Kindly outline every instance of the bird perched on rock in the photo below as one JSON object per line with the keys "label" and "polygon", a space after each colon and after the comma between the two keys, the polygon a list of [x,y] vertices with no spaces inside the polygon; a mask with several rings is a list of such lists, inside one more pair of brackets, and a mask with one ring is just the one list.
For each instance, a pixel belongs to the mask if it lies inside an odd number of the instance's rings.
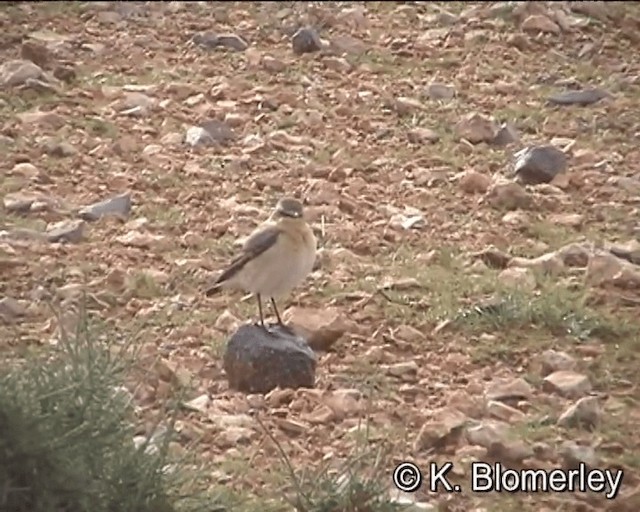
{"label": "bird perched on rock", "polygon": [[301,202],[294,198],[283,197],[278,202],[273,212],[267,221],[250,234],[244,243],[240,254],[230,262],[211,287],[206,290],[207,297],[213,295],[221,289],[239,289],[252,294],[257,298],[261,325],[266,331],[270,330],[265,326],[262,305],[262,297],[269,297],[279,325],[284,326],[277,308],[275,299],[284,295],[300,284],[312,270],[315,261],[317,244],[315,236],[303,217],[303,207]]}

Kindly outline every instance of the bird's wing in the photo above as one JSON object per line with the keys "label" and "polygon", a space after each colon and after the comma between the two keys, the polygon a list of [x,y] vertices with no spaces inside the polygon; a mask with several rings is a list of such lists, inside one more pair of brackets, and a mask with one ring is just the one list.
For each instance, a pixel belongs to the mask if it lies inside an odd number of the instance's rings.
{"label": "bird's wing", "polygon": [[281,233],[280,227],[276,225],[271,225],[255,230],[244,243],[241,254],[232,260],[226,269],[222,272],[213,285],[205,294],[211,295],[217,291],[219,285],[233,277],[238,272],[249,262],[256,258],[275,245]]}

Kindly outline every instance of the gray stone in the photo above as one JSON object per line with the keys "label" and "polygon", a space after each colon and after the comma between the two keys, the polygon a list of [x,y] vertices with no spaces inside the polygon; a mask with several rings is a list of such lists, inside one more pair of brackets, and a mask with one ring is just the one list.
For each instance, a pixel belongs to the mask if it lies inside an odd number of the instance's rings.
{"label": "gray stone", "polygon": [[591,88],[582,90],[568,91],[553,94],[548,99],[548,103],[556,105],[575,105],[586,106],[597,102],[603,99],[612,96],[607,92],[598,88]]}
{"label": "gray stone", "polygon": [[515,127],[508,123],[506,123],[501,126],[492,142],[491,143],[496,146],[502,147],[519,141],[520,139],[519,135]]}
{"label": "gray stone", "polygon": [[543,390],[557,393],[566,397],[573,397],[577,398],[588,394],[591,390],[591,384],[589,379],[586,375],[566,370],[556,371],[545,377],[543,381]]}
{"label": "gray stone", "polygon": [[218,45],[230,49],[240,52],[245,51],[249,46],[247,42],[242,38],[235,34],[229,33],[231,34],[218,34]]}
{"label": "gray stone", "polygon": [[269,333],[257,324],[245,324],[238,329],[228,341],[223,358],[224,367],[230,387],[237,390],[250,393],[266,393],[277,387],[283,389],[312,388],[315,384],[316,357],[314,353],[308,345],[305,339],[280,326],[274,325],[269,326]]}
{"label": "gray stone", "polygon": [[553,146],[548,145],[544,146],[538,146],[528,147],[520,151],[515,154],[516,160],[514,166],[514,173],[518,181],[526,185],[534,185],[552,182],[556,175],[566,170],[567,166],[567,157],[561,150]]}
{"label": "gray stone", "polygon": [[125,218],[129,216],[132,204],[130,193],[127,192],[84,207],[78,214],[81,219],[88,221],[95,221],[106,216],[117,216]]}
{"label": "gray stone", "polygon": [[558,419],[557,424],[566,427],[584,427],[588,429],[595,427],[599,424],[601,418],[602,412],[600,407],[598,398],[593,396],[588,396],[580,399],[566,409]]}
{"label": "gray stone", "polygon": [[576,366],[576,362],[575,359],[565,352],[550,349],[545,351],[540,355],[541,373],[543,377],[558,371],[567,371],[574,370]]}
{"label": "gray stone", "polygon": [[81,220],[73,220],[71,221],[63,221],[52,226],[47,230],[46,235],[49,242],[54,243],[59,243],[63,242],[72,243],[78,243],[84,239],[84,233],[85,223]]}
{"label": "gray stone", "polygon": [[192,41],[196,44],[204,48],[208,49],[212,49],[218,46],[219,42],[217,34],[210,32],[205,32],[201,33],[197,33],[192,37]]}
{"label": "gray stone", "polygon": [[298,30],[291,38],[292,48],[295,54],[300,55],[306,53],[310,53],[318,51],[322,48],[322,43],[318,34],[313,28],[303,27]]}
{"label": "gray stone", "polygon": [[185,141],[189,146],[226,144],[236,138],[233,130],[226,123],[213,119],[204,121],[200,126],[193,126],[188,129],[185,137]]}
{"label": "gray stone", "polygon": [[593,447],[584,445],[580,445],[573,441],[564,441],[559,448],[559,455],[562,457],[565,468],[576,468],[582,463],[589,467],[596,467],[599,462],[599,457],[597,456]]}

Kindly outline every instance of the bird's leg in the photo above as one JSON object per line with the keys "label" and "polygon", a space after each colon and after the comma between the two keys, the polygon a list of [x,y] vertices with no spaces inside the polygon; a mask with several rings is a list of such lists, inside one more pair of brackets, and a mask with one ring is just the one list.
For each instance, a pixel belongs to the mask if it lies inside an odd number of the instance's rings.
{"label": "bird's leg", "polygon": [[261,298],[260,294],[256,294],[258,305],[260,320],[260,325],[263,329],[268,330],[266,326],[265,327],[263,312]]}
{"label": "bird's leg", "polygon": [[286,327],[284,323],[282,321],[277,308],[276,303],[273,297],[271,297],[271,303],[273,308],[279,325],[285,327]]}

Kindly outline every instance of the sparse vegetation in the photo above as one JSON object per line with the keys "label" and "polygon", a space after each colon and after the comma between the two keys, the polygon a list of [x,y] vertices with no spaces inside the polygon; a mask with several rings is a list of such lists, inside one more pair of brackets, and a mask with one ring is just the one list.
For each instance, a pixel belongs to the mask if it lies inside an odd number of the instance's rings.
{"label": "sparse vegetation", "polygon": [[[0,89],[0,196],[0,352],[0,509],[10,512],[159,511],[383,512],[401,510],[573,511],[590,509],[638,510],[636,485],[639,477],[640,300],[637,283],[640,103],[640,13],[633,2],[405,2],[167,2],[4,2],[0,7],[0,65],[19,58],[37,60],[46,74],[72,78],[48,82],[44,76]],[[233,325],[254,319],[255,303],[234,293],[206,299],[200,292],[214,271],[235,252],[234,241],[254,227],[284,192],[302,198],[322,250],[322,265],[288,303],[322,313],[333,307],[346,320],[346,332],[327,354],[319,354],[316,389],[251,396],[229,391],[222,368],[223,347]],[[507,461],[509,441],[547,447],[515,465],[554,467],[563,463],[559,447],[572,440],[596,454],[599,466],[624,468],[626,486],[614,504],[581,495],[431,494],[423,486],[408,506],[394,497],[390,473],[399,461],[453,460],[464,486],[466,464],[500,446]],[[491,200],[496,183],[513,183],[513,153],[529,144],[552,144],[568,153],[569,168],[550,183],[517,188],[523,199]],[[84,236],[60,244],[36,236],[76,217],[81,207],[130,190],[131,214],[86,221]],[[518,136],[508,144],[461,138],[459,123],[471,113],[511,125]],[[551,391],[541,362],[550,354],[589,383],[575,395]],[[186,144],[186,130],[212,118],[234,130],[233,140],[203,147]],[[582,397],[598,397],[598,420],[592,428],[559,425],[558,417]],[[299,56],[292,51],[291,35],[301,26],[315,27],[328,48]],[[587,105],[551,105],[551,94],[592,88],[604,89],[612,96]],[[249,45],[243,50],[199,45],[191,36],[202,31],[237,34]],[[609,243],[627,244],[634,263],[605,260]],[[589,249],[579,265],[554,253],[573,242]],[[513,397],[488,400],[487,390],[515,381],[520,387]],[[487,427],[491,443],[469,442],[469,427]],[[62,201],[10,206],[33,192]],[[94,328],[86,329],[75,309],[83,296]],[[490,246],[498,262],[476,257]],[[60,340],[61,323],[78,334]],[[57,317],[47,305],[51,299],[61,304]],[[466,418],[463,427],[450,419],[458,413]],[[488,401],[505,403],[490,413]],[[28,42],[41,49],[29,57]]]}

